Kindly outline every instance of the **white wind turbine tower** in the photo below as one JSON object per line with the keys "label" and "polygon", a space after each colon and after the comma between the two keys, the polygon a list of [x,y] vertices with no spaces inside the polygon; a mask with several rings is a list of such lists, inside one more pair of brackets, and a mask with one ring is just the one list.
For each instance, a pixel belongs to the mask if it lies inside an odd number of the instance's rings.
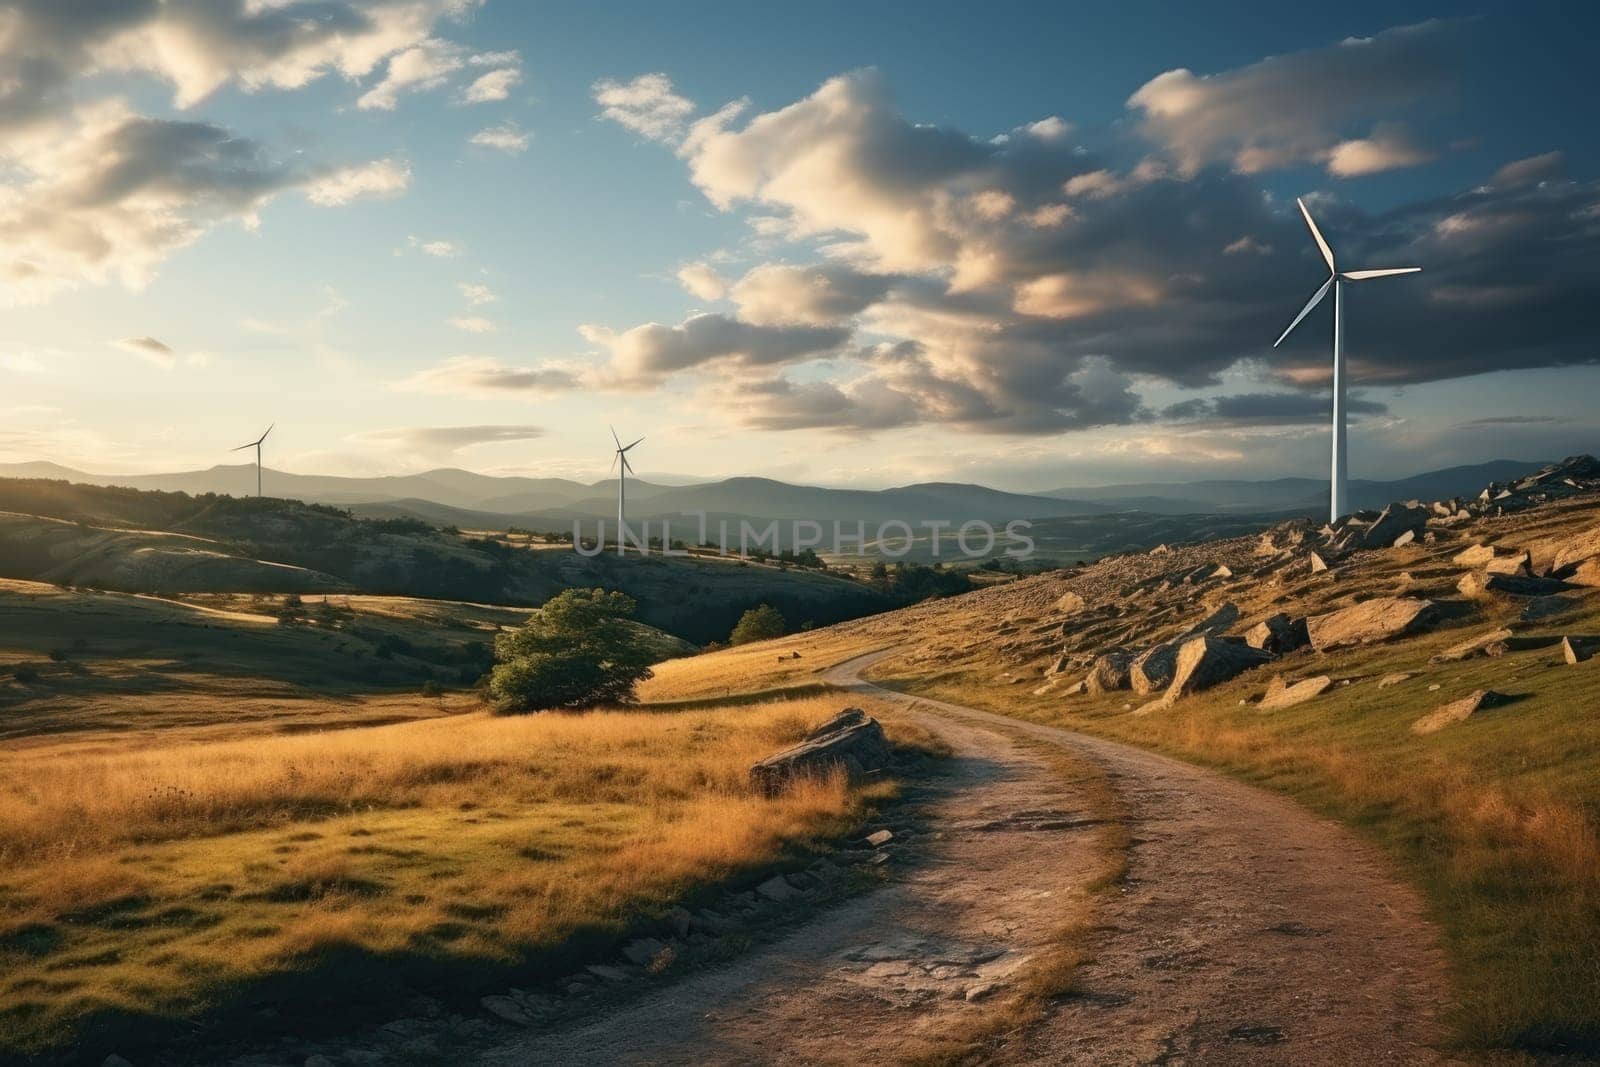
{"label": "white wind turbine tower", "polygon": [[255,441],[230,450],[235,451],[254,448],[256,453],[256,458],[258,489],[258,498],[262,496],[262,460],[261,447],[263,442],[275,426],[275,422]]}
{"label": "white wind turbine tower", "polygon": [[1277,348],[1309,313],[1324,299],[1330,288],[1334,293],[1333,361],[1332,463],[1330,493],[1330,523],[1346,514],[1348,464],[1346,430],[1346,380],[1344,354],[1344,323],[1343,292],[1345,283],[1419,272],[1421,267],[1370,269],[1342,272],[1336,267],[1334,253],[1320,232],[1303,200],[1297,198],[1297,203],[1315,241],[1330,270],[1330,276],[1314,294],[1272,347]]}
{"label": "white wind turbine tower", "polygon": [[624,545],[625,515],[625,476],[632,472],[626,453],[642,441],[643,436],[627,446],[622,446],[614,428],[610,427],[616,447],[612,467],[618,473],[618,523],[617,540],[619,553]]}

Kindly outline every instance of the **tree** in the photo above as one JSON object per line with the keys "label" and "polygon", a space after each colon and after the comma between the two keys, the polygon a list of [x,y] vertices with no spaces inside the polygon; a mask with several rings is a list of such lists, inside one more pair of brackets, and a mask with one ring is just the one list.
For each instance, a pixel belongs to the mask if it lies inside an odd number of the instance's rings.
{"label": "tree", "polygon": [[730,644],[739,645],[783,636],[786,632],[786,625],[782,615],[770,605],[762,604],[745,612],[733,629],[730,636]]}
{"label": "tree", "polygon": [[628,622],[636,603],[623,593],[598,589],[568,589],[547,602],[521,629],[499,633],[495,643],[496,664],[490,676],[490,692],[502,712],[524,712],[547,708],[574,708],[633,701],[636,683],[650,677],[651,653]]}

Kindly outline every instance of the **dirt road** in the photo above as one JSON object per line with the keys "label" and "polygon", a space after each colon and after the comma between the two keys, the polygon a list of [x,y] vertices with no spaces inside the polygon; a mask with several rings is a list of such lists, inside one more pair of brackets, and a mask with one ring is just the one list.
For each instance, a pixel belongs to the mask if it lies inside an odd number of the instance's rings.
{"label": "dirt road", "polygon": [[[1077,994],[1054,1001],[1042,1021],[1002,1037],[984,1058],[993,1062],[1112,1064],[1283,1063],[1440,1063],[1438,1014],[1447,991],[1443,961],[1414,892],[1400,884],[1351,833],[1280,798],[1192,766],[1123,745],[878,688],[858,678],[879,653],[840,664],[826,678],[833,684],[901,702],[955,747],[951,770],[918,801],[933,828],[927,856],[886,888],[826,914],[783,941],[718,970],[678,983],[586,1025],[525,1036],[483,1055],[480,1062],[710,1064],[895,1062],[920,1036],[982,1013],[989,995],[1046,947],[1061,921],[1087,907],[1096,908]],[[1084,887],[1096,864],[1082,796],[1040,754],[1037,742],[1063,746],[1109,775],[1132,824],[1130,874],[1121,886],[1088,900]]]}

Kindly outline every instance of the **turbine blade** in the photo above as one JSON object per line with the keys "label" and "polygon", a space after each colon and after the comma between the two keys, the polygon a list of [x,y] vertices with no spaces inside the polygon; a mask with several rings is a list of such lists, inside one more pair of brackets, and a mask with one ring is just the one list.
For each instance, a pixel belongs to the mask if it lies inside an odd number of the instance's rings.
{"label": "turbine blade", "polygon": [[625,470],[628,474],[633,474],[634,472],[624,450],[621,454],[622,463]]}
{"label": "turbine blade", "polygon": [[1351,281],[1357,281],[1420,272],[1422,267],[1407,267],[1405,268],[1375,269],[1346,272],[1340,276]]}
{"label": "turbine blade", "polygon": [[616,469],[618,460],[621,455],[621,452],[616,452],[613,457],[613,461],[608,470],[608,478]]}
{"label": "turbine blade", "polygon": [[632,442],[630,445],[621,448],[621,451],[626,452],[644,440],[644,436]]}
{"label": "turbine blade", "polygon": [[609,429],[613,436],[614,442],[617,448],[621,448],[620,440],[617,435],[614,426],[610,426]]}
{"label": "turbine blade", "polygon": [[258,444],[264,441],[271,432],[273,428],[275,428],[275,423],[270,424],[268,429],[261,436],[258,440]]}
{"label": "turbine blade", "polygon": [[1331,272],[1337,272],[1333,251],[1320,232],[1302,199],[1297,198],[1297,203],[1314,239],[1320,250]]}
{"label": "turbine blade", "polygon": [[252,442],[230,449],[232,451],[237,451],[255,447],[258,442]]}
{"label": "turbine blade", "polygon": [[1336,279],[1331,276],[1314,294],[1272,347],[1277,348],[1299,324],[1324,298]]}

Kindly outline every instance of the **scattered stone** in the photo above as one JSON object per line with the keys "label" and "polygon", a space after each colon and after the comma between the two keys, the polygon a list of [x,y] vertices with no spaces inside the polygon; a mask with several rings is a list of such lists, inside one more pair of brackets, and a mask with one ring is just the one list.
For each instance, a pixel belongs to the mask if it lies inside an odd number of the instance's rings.
{"label": "scattered stone", "polygon": [[1438,607],[1427,599],[1402,597],[1380,597],[1332,612],[1307,619],[1308,639],[1318,653],[1351,646],[1385,641],[1422,631],[1436,624],[1439,618]]}
{"label": "scattered stone", "polygon": [[[532,1026],[534,1021],[515,1000],[508,996],[500,995],[493,995],[480,998],[480,1005],[491,1014],[507,1022],[521,1026]],[[308,1059],[306,1067],[313,1067]]]}
{"label": "scattered stone", "polygon": [[1245,635],[1245,641],[1250,647],[1276,654],[1283,654],[1304,646],[1308,640],[1306,619],[1291,620],[1287,614],[1277,613],[1251,628]]}
{"label": "scattered stone", "polygon": [[1330,569],[1322,556],[1315,552],[1310,552],[1309,557],[1310,569],[1311,573],[1322,573],[1326,572]]}
{"label": "scattered stone", "polygon": [[838,715],[816,728],[799,744],[768,757],[754,765],[749,772],[752,786],[768,797],[781,792],[797,777],[824,776],[841,767],[854,779],[887,768],[891,752],[879,723],[859,708],[847,708]]}
{"label": "scattered stone", "polygon": [[1510,575],[1532,576],[1530,554],[1525,551],[1489,560],[1484,566],[1486,573]]}
{"label": "scattered stone", "polygon": [[774,902],[781,902],[789,900],[798,895],[798,891],[781,875],[776,875],[756,887],[755,892],[761,897]]}
{"label": "scattered stone", "polygon": [[1056,611],[1068,614],[1075,614],[1084,610],[1086,603],[1082,596],[1074,592],[1068,591],[1059,598],[1056,603]]}
{"label": "scattered stone", "polygon": [[1471,694],[1441,707],[1412,724],[1412,733],[1420,735],[1426,735],[1465,721],[1476,713],[1504,704],[1509,698],[1492,690],[1477,690]]}
{"label": "scattered stone", "polygon": [[1414,542],[1417,538],[1417,534],[1415,530],[1406,530],[1395,539],[1391,547],[1398,548],[1404,547]]}
{"label": "scattered stone", "polygon": [[1169,554],[1171,550],[1167,545],[1163,543],[1150,550],[1150,555],[1162,555]]}
{"label": "scattered stone", "polygon": [[1442,687],[1439,683],[1433,683],[1428,686],[1428,692],[1434,692],[1439,691]]}
{"label": "scattered stone", "polygon": [[1505,654],[1509,647],[1507,643],[1513,636],[1509,629],[1496,629],[1458,644],[1432,657],[1430,662],[1435,663],[1454,662],[1481,656],[1494,658]]}
{"label": "scattered stone", "polygon": [[1173,680],[1165,696],[1169,702],[1223,683],[1246,671],[1272,660],[1272,654],[1237,641],[1206,635],[1189,638],[1180,648],[1176,658]]}
{"label": "scattered stone", "polygon": [[1465,575],[1457,584],[1458,590],[1469,599],[1478,599],[1497,594],[1521,597],[1545,596],[1570,590],[1574,588],[1565,582],[1553,579],[1538,577],[1476,572]]}
{"label": "scattered stone", "polygon": [[1329,676],[1319,676],[1303,680],[1293,684],[1287,684],[1281,676],[1274,676],[1258,707],[1262,710],[1276,710],[1289,707],[1312,700],[1327,691],[1334,684]]}
{"label": "scattered stone", "polygon": [[1384,689],[1404,683],[1413,677],[1413,674],[1404,672],[1395,672],[1386,675],[1379,680],[1378,689]]}
{"label": "scattered stone", "polygon": [[1590,659],[1594,656],[1598,642],[1592,638],[1576,637],[1570,635],[1562,637],[1561,646],[1565,661],[1570,665],[1577,665]]}
{"label": "scattered stone", "polygon": [[1600,558],[1593,558],[1581,562],[1566,575],[1565,580],[1573,585],[1589,588],[1600,587]]}
{"label": "scattered stone", "polygon": [[1496,554],[1494,547],[1487,545],[1479,544],[1468,548],[1456,554],[1452,559],[1455,564],[1467,567],[1476,567],[1484,564],[1494,559]]}
{"label": "scattered stone", "polygon": [[895,836],[891,830],[885,828],[876,831],[866,836],[865,841],[871,847],[877,848],[882,846],[893,840]]}
{"label": "scattered stone", "polygon": [[1212,579],[1230,578],[1234,576],[1234,572],[1224,564],[1218,564],[1210,576]]}

